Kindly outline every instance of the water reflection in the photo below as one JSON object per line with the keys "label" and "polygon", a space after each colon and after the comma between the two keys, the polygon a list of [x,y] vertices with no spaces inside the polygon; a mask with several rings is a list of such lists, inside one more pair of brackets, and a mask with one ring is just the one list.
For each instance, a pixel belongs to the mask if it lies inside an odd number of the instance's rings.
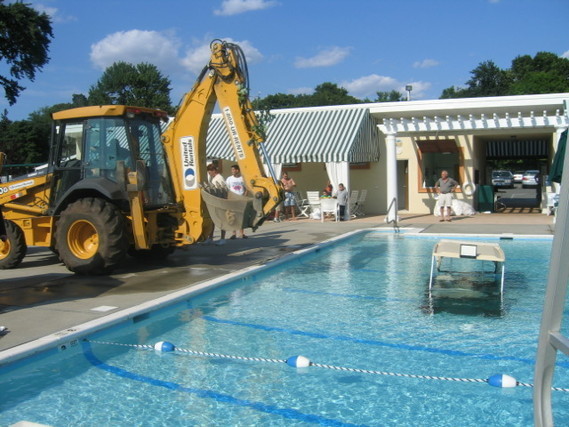
{"label": "water reflection", "polygon": [[420,309],[427,314],[447,313],[476,316],[481,315],[491,317],[501,317],[506,314],[503,302],[503,295],[500,291],[500,280],[489,278],[487,274],[478,276],[472,273],[445,273],[435,276],[432,287],[430,290],[427,282],[424,302]]}

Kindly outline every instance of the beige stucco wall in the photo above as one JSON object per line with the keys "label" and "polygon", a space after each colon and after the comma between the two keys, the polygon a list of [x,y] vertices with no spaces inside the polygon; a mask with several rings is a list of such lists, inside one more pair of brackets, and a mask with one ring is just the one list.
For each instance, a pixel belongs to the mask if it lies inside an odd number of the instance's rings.
{"label": "beige stucco wall", "polygon": [[[412,137],[404,136],[399,136],[396,140],[396,146],[397,160],[408,160],[408,211],[414,213],[432,213],[436,202],[433,192],[424,189],[421,179],[420,168],[417,152],[417,147]],[[452,176],[461,184],[474,181],[474,170],[478,163],[475,159],[477,158],[472,135],[448,135],[436,138],[454,138],[464,158],[464,166],[462,176]],[[457,199],[473,204],[473,196],[468,196],[461,192],[456,193]]]}
{"label": "beige stucco wall", "polygon": [[[368,192],[365,204],[365,210],[366,214],[383,214],[386,210],[386,176],[385,159],[382,155],[379,161],[370,163],[370,169],[350,169],[350,186],[349,190],[358,190],[367,189]],[[329,181],[325,166],[325,163],[302,163],[301,171],[290,171],[289,174],[295,181],[297,185],[296,189],[301,192],[303,198],[306,194],[306,191],[322,191]],[[233,162],[227,161],[221,161],[222,175],[226,178],[230,175]]]}

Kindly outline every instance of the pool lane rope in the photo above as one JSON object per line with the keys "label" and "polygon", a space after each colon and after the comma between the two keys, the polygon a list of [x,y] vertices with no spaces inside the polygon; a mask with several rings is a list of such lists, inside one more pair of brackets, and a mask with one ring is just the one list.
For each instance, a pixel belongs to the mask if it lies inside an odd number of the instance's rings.
{"label": "pool lane rope", "polygon": [[[91,340],[84,340],[94,344],[120,346],[134,348],[144,350],[154,350],[158,352],[165,353],[174,352],[214,358],[256,362],[277,363],[284,363],[291,367],[302,368],[315,367],[339,371],[395,377],[471,383],[486,383],[492,386],[502,388],[510,388],[518,386],[523,387],[533,387],[534,385],[530,383],[519,382],[514,378],[505,374],[495,374],[486,379],[476,378],[462,378],[398,373],[330,365],[310,361],[307,357],[299,355],[284,359],[240,356],[200,351],[188,349],[180,348],[169,342],[165,341],[160,341],[153,345],[135,344],[131,344]],[[569,388],[556,387],[552,387],[552,391],[558,391],[569,392]]]}

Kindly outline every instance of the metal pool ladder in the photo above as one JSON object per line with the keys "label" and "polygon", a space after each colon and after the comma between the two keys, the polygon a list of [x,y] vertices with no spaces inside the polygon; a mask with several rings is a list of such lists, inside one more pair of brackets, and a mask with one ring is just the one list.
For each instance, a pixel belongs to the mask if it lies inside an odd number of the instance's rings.
{"label": "metal pool ladder", "polygon": [[[557,354],[558,350],[569,356],[569,338],[560,333],[569,279],[569,171],[564,174],[566,180],[562,186],[557,220],[555,226],[555,236],[553,241],[547,287],[542,317],[534,375],[534,391],[533,395],[534,411],[534,422],[537,427],[553,426],[553,419],[551,401],[551,389]],[[564,162],[565,168],[569,168],[569,150],[566,151]]]}

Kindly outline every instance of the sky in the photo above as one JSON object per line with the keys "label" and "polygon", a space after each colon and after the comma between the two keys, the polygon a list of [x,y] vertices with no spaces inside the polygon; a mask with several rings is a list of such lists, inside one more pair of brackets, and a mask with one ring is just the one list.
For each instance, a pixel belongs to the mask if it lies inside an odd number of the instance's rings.
{"label": "sky", "polygon": [[[396,90],[404,94],[406,85],[412,85],[411,100],[438,99],[444,89],[453,86],[464,87],[474,69],[482,62],[491,60],[500,68],[510,68],[512,60],[518,56],[545,51],[569,58],[569,37],[566,29],[569,10],[569,0],[159,0],[25,0],[29,5],[51,16],[54,36],[50,45],[50,61],[38,72],[34,81],[23,81],[24,90],[15,105],[10,106],[3,96],[0,100],[0,111],[6,109],[10,120],[23,120],[40,108],[71,101],[73,94],[88,94],[89,88],[97,83],[105,69],[117,61],[153,63],[171,82],[171,101],[176,106],[183,94],[191,88],[199,72],[209,61],[209,44],[215,38],[240,44],[247,57],[252,98],[278,93],[311,93],[317,85],[326,82],[337,83],[355,97],[374,99],[377,91]],[[0,59],[0,75],[5,74],[6,65]]]}

